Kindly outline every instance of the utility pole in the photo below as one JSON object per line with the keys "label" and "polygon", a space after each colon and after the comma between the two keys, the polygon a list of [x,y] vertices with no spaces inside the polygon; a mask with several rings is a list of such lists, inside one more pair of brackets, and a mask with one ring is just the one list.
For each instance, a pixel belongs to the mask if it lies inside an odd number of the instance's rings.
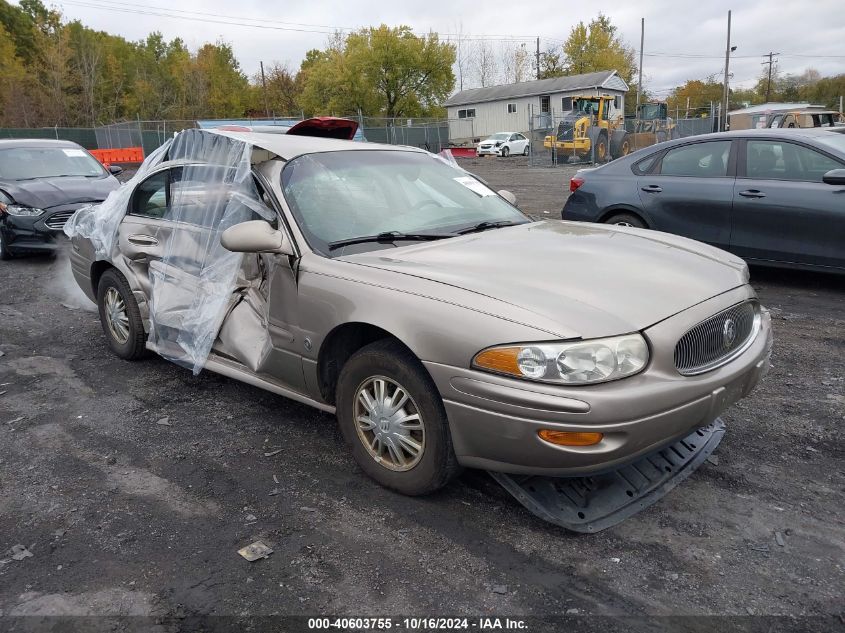
{"label": "utility pole", "polygon": [[639,69],[638,88],[636,102],[635,116],[639,118],[640,105],[641,101],[642,87],[643,61],[644,35],[644,18],[641,18],[641,41],[640,46]]}
{"label": "utility pole", "polygon": [[541,72],[540,69],[540,40],[539,35],[536,39],[536,77],[539,81]]}
{"label": "utility pole", "polygon": [[729,9],[728,13],[727,34],[726,55],[725,62],[724,81],[723,108],[720,116],[721,128],[722,132],[727,129],[728,117],[727,113],[729,106],[729,68],[730,54],[732,50],[731,45],[731,12]]}
{"label": "utility pole", "polygon": [[263,91],[263,97],[265,109],[265,118],[269,118],[269,111],[267,95],[267,90],[264,70],[263,61],[260,61],[260,66],[261,76]]}
{"label": "utility pole", "polygon": [[768,62],[764,62],[760,65],[768,65],[768,76],[766,92],[766,102],[768,103],[770,100],[771,86],[773,66],[774,61],[773,57],[781,53],[777,53],[771,52],[769,54],[764,56],[769,58]]}

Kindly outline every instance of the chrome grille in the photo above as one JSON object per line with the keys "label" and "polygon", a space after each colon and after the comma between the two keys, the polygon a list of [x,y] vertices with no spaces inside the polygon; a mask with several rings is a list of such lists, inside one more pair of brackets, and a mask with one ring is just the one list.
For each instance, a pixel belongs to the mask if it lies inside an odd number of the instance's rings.
{"label": "chrome grille", "polygon": [[759,310],[755,302],[748,301],[731,307],[703,321],[686,332],[677,343],[674,352],[674,363],[679,372],[686,375],[698,374],[708,371],[728,362],[744,350],[751,340],[756,331]]}
{"label": "chrome grille", "polygon": [[76,211],[74,210],[69,210],[65,211],[56,212],[45,220],[45,224],[48,228],[56,230],[62,230],[65,224]]}

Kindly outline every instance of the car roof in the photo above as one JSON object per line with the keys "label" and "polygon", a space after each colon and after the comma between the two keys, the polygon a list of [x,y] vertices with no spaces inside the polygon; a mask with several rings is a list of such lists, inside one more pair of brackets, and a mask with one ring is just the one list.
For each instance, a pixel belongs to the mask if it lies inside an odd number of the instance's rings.
{"label": "car roof", "polygon": [[37,139],[18,138],[14,139],[0,139],[0,149],[35,147],[74,148],[81,148],[81,146],[71,141],[55,139]]}
{"label": "car roof", "polygon": [[307,136],[259,132],[251,132],[231,131],[215,129],[206,132],[228,137],[267,151],[285,160],[289,160],[295,157],[306,154],[342,151],[368,151],[379,150],[425,152],[421,149],[407,146],[389,145],[375,143]]}

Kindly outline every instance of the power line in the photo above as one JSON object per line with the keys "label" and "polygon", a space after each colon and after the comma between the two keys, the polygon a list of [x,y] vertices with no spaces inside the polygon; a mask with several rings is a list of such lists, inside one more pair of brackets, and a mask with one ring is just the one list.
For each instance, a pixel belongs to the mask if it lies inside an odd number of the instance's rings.
{"label": "power line", "polygon": [[[359,27],[291,22],[190,10],[182,10],[150,5],[142,7],[126,2],[116,2],[102,3],[98,0],[62,0],[60,4],[124,13],[153,16],[218,24],[276,30],[328,34],[358,31]],[[486,40],[491,41],[526,42],[535,40],[536,35],[468,34],[445,33],[437,33],[440,37],[457,38],[468,41]],[[420,37],[428,34],[415,33]]]}

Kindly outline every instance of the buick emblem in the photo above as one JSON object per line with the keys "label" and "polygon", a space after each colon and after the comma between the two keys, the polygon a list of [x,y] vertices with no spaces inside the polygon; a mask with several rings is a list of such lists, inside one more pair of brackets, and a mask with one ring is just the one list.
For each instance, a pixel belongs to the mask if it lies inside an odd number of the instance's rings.
{"label": "buick emblem", "polygon": [[722,339],[724,349],[729,349],[733,344],[736,338],[736,322],[731,318],[727,318],[724,322],[722,332]]}

